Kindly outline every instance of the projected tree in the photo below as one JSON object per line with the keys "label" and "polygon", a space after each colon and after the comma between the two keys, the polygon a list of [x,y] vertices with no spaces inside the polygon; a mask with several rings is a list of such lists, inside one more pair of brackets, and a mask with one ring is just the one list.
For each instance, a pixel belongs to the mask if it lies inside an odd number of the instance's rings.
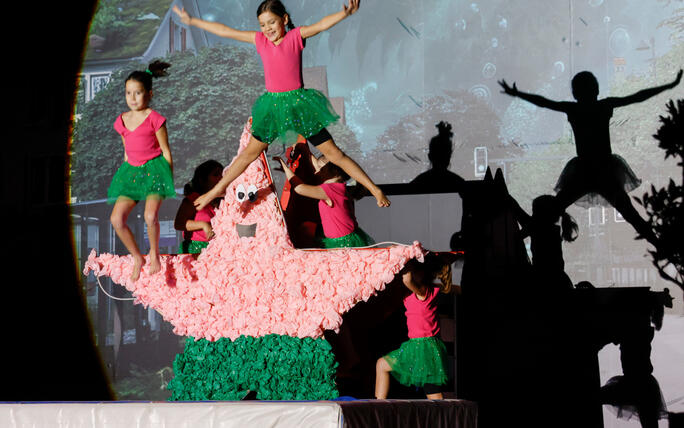
{"label": "projected tree", "polygon": [[[653,229],[660,243],[655,251],[649,250],[653,263],[663,278],[676,284],[684,290],[684,254],[681,239],[684,234],[684,186],[681,181],[677,183],[671,178],[667,186],[657,189],[652,185],[649,193],[644,193],[643,198],[635,198],[646,210],[649,224]],[[684,99],[680,99],[676,102],[670,101],[667,106],[669,115],[660,117],[662,125],[654,136],[658,142],[658,146],[665,151],[665,158],[672,157],[678,160],[677,165],[683,169],[680,177],[684,178],[684,123]]]}
{"label": "projected tree", "polygon": [[[250,114],[252,102],[263,92],[263,72],[252,50],[231,46],[220,45],[215,47],[201,50],[196,56],[191,53],[180,53],[164,59],[172,64],[168,76],[154,80],[154,94],[151,106],[167,118],[170,145],[174,159],[174,181],[179,188],[189,180],[195,167],[211,157],[226,164],[236,152],[242,127]],[[133,70],[146,68],[145,64],[131,63],[114,73],[108,86],[97,94],[93,100],[78,108],[82,116],[74,125],[72,153],[72,192],[80,201],[104,198],[111,178],[123,159],[123,149],[120,136],[114,131],[112,125],[117,115],[127,110],[123,92],[123,80]]]}

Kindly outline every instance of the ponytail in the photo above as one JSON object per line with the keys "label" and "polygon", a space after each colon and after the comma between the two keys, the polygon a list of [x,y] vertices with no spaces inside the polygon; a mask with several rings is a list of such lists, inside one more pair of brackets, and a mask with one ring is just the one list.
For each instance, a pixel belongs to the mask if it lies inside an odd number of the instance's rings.
{"label": "ponytail", "polygon": [[132,80],[140,82],[147,91],[152,90],[152,79],[161,77],[167,75],[166,69],[170,67],[170,64],[159,60],[156,60],[149,64],[146,70],[142,71],[136,70],[129,74],[125,81]]}
{"label": "ponytail", "polygon": [[563,212],[561,216],[561,235],[563,239],[567,242],[571,242],[575,240],[578,236],[578,226],[574,218],[565,212]]}

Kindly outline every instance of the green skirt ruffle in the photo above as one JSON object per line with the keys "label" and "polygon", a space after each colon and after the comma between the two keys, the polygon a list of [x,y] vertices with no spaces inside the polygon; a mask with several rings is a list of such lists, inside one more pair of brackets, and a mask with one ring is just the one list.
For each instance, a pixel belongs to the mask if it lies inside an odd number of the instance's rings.
{"label": "green skirt ruffle", "polygon": [[173,364],[175,377],[168,383],[168,389],[172,391],[171,401],[228,400],[240,400],[250,391],[256,392],[256,398],[262,400],[329,400],[338,397],[335,379],[337,365],[330,344],[324,339],[299,338],[272,334],[262,337],[239,336],[234,342],[225,337],[215,341],[187,339],[183,353],[176,356]]}
{"label": "green skirt ruffle", "polygon": [[257,99],[252,108],[252,126],[251,131],[253,136],[263,142],[269,144],[276,142],[284,144],[296,143],[298,134],[306,138],[318,133],[325,127],[339,119],[339,115],[335,112],[328,98],[318,90],[302,88],[284,92],[266,92]]}
{"label": "green skirt ruffle", "polygon": [[108,203],[113,204],[120,197],[125,197],[137,201],[145,200],[149,195],[156,195],[163,199],[168,198],[175,197],[176,193],[174,188],[172,172],[170,166],[164,157],[161,155],[148,161],[144,164],[140,166],[134,166],[125,161],[113,176],[107,195]]}
{"label": "green skirt ruffle", "polygon": [[352,233],[338,238],[329,238],[323,237],[319,238],[321,247],[325,248],[360,247],[364,247],[373,244],[374,240],[363,230],[359,226]]}
{"label": "green skirt ruffle", "polygon": [[447,356],[446,348],[443,342],[438,337],[426,337],[424,338],[413,338],[401,344],[400,348],[391,352],[383,357],[392,369],[391,374],[402,384],[408,386],[414,385],[420,387],[427,383],[438,385],[446,384],[447,378],[446,370]]}
{"label": "green skirt ruffle", "polygon": [[204,249],[208,246],[209,242],[205,241],[199,241],[191,240],[189,241],[183,241],[179,247],[178,252],[180,254],[199,254]]}

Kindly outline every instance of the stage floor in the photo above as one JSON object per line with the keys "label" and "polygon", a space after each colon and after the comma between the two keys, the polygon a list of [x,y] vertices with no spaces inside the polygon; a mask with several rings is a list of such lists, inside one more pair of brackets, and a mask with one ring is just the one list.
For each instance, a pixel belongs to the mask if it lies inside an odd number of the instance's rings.
{"label": "stage floor", "polygon": [[356,427],[408,427],[415,428],[428,427],[477,428],[477,405],[473,402],[462,400],[355,400],[351,401],[270,402],[265,401],[207,402],[60,402],[0,403],[0,426],[7,428],[39,427],[106,428],[152,427],[156,428],[197,427],[215,428],[250,427],[266,428],[275,427],[314,427],[319,428]]}

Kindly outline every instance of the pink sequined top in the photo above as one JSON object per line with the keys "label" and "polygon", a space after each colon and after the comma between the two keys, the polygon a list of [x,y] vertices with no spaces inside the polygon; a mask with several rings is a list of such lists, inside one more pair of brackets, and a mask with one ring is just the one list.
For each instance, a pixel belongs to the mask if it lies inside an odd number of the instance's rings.
{"label": "pink sequined top", "polygon": [[332,207],[327,205],[324,200],[319,200],[319,211],[324,234],[328,238],[338,238],[352,233],[357,228],[357,223],[355,218],[353,201],[347,196],[345,183],[325,183],[320,186],[332,202]]}
{"label": "pink sequined top", "polygon": [[412,338],[433,337],[438,335],[440,330],[437,313],[437,305],[436,298],[439,292],[439,287],[428,287],[427,294],[424,301],[419,300],[413,292],[403,300],[406,310],[406,314],[408,330],[408,337]]}
{"label": "pink sequined top", "polygon": [[300,31],[300,27],[296,27],[285,34],[280,44],[276,45],[266,38],[263,33],[257,32],[255,36],[255,43],[257,51],[261,58],[263,64],[266,90],[269,92],[282,92],[294,90],[303,87],[301,53],[304,46]]}
{"label": "pink sequined top", "polygon": [[122,115],[118,116],[114,124],[114,128],[123,138],[128,163],[134,166],[141,166],[146,162],[162,154],[160,146],[156,136],[156,133],[166,121],[165,117],[153,110],[149,114],[138,127],[133,130],[129,130],[123,123]]}

